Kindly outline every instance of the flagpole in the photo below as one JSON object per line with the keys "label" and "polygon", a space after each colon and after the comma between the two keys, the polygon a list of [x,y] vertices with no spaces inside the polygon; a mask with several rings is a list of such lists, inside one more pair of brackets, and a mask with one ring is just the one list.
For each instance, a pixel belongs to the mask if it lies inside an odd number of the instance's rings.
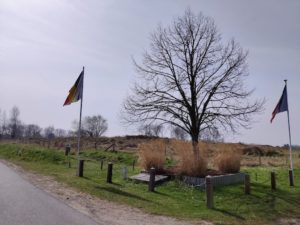
{"label": "flagpole", "polygon": [[[293,168],[292,151],[291,136],[290,121],[289,110],[289,106],[287,109],[288,124],[289,136],[289,147],[290,163],[290,167],[289,174],[290,182],[290,186],[294,186],[294,179]],[[283,80],[285,81],[286,88],[287,100],[288,101],[287,83],[287,80]]]}
{"label": "flagpole", "polygon": [[82,107],[83,97],[83,93],[84,77],[84,66],[83,69],[83,73],[82,88],[81,98],[80,109],[79,127],[78,132],[78,139],[77,154],[78,161],[79,161],[80,151],[80,146],[81,132],[81,128],[82,112]]}

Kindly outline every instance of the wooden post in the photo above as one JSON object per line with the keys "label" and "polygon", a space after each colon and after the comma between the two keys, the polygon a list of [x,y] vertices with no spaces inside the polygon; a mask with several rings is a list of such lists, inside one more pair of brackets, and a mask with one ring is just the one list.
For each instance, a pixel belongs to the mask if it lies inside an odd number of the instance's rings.
{"label": "wooden post", "polygon": [[108,164],[107,177],[107,183],[112,183],[112,175],[113,167],[113,163],[109,162]]}
{"label": "wooden post", "polygon": [[78,163],[77,176],[79,177],[83,177],[84,164],[84,160],[80,159]]}
{"label": "wooden post", "polygon": [[135,163],[136,163],[134,159],[132,164],[132,168],[133,172],[135,169]]}
{"label": "wooden post", "polygon": [[212,180],[211,176],[206,176],[205,180],[206,184],[206,204],[207,208],[211,208],[210,209],[214,207],[213,200],[213,187]]}
{"label": "wooden post", "polygon": [[121,169],[121,175],[124,180],[127,180],[128,178],[128,170],[126,166],[123,166]]}
{"label": "wooden post", "polygon": [[102,158],[100,166],[101,170],[103,170],[103,160]]}
{"label": "wooden post", "polygon": [[70,152],[70,146],[68,144],[65,148],[65,156],[68,156]]}
{"label": "wooden post", "polygon": [[289,178],[290,186],[294,186],[294,179],[293,174],[293,170],[290,169],[289,172]]}
{"label": "wooden post", "polygon": [[272,191],[276,190],[276,181],[275,172],[271,172],[271,189]]}
{"label": "wooden post", "polygon": [[152,167],[150,170],[150,173],[149,176],[150,174],[148,186],[148,191],[153,192],[155,191],[155,168]]}
{"label": "wooden post", "polygon": [[251,192],[250,177],[250,175],[249,174],[245,174],[245,179],[244,183],[245,185],[245,189],[244,187],[245,194],[250,194]]}
{"label": "wooden post", "polygon": [[116,144],[114,140],[112,147],[114,149],[111,151],[115,152],[115,150]]}

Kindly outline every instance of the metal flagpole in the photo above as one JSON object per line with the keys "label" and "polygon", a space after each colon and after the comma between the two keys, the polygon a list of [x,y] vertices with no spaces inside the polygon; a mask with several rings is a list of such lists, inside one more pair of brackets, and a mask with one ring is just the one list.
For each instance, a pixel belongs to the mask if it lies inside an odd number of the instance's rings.
{"label": "metal flagpole", "polygon": [[81,96],[80,111],[79,127],[78,132],[78,140],[77,155],[78,160],[79,162],[80,146],[81,130],[81,126],[82,110],[83,94],[84,76],[84,66],[83,68],[82,89]]}
{"label": "metal flagpole", "polygon": [[[289,106],[287,109],[288,124],[289,136],[289,146],[290,162],[289,178],[290,180],[290,186],[294,186],[294,181],[293,166],[292,153],[291,136],[290,121],[289,110]],[[287,102],[288,100],[287,83],[287,80],[283,80],[285,81],[286,88]]]}

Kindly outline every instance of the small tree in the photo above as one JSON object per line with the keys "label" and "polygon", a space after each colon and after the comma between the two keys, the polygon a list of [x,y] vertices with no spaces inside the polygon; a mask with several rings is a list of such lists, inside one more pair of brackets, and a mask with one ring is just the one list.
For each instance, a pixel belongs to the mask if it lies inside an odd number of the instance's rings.
{"label": "small tree", "polygon": [[19,118],[20,114],[20,111],[18,107],[15,106],[11,109],[10,114],[9,127],[10,135],[12,139],[18,138],[22,136],[22,127],[21,122]]}
{"label": "small tree", "polygon": [[244,78],[248,75],[246,62],[247,54],[233,39],[226,44],[222,43],[221,36],[213,20],[200,14],[195,15],[188,9],[182,17],[177,18],[168,28],[159,27],[151,36],[150,52],[145,52],[141,63],[134,62],[141,79],[133,88],[133,94],[128,96],[124,104],[123,119],[130,124],[139,123],[150,124],[154,122],[162,124],[169,124],[180,128],[190,135],[193,145],[195,160],[199,159],[198,141],[201,132],[207,129],[217,128],[235,132],[238,127],[249,127],[252,115],[262,110],[264,101],[250,99],[252,92],[246,89],[243,84]]}
{"label": "small tree", "polygon": [[[73,120],[72,123],[72,129],[73,130],[69,131],[69,136],[77,137],[78,136],[79,122],[78,120]],[[84,137],[88,137],[89,135],[89,134],[85,129],[82,123],[81,130],[81,136]]]}
{"label": "small tree", "polygon": [[[108,128],[108,124],[106,119],[105,119],[100,115],[97,115],[93,116],[87,116],[83,118],[81,130],[81,134],[82,136],[99,137],[103,135],[107,130]],[[78,127],[79,122],[76,120],[75,119],[72,123],[73,130],[74,130],[77,134],[79,125]]]}
{"label": "small tree", "polygon": [[41,133],[42,129],[37,125],[33,124],[29,124],[24,126],[24,136],[28,138],[37,138],[41,137]]}
{"label": "small tree", "polygon": [[94,116],[86,116],[84,119],[83,124],[83,128],[88,132],[89,136],[94,137],[99,137],[103,135],[106,131],[108,128],[107,120],[105,119],[100,115],[96,115]]}
{"label": "small tree", "polygon": [[138,130],[139,130],[140,133],[146,135],[146,136],[150,136],[159,137],[161,134],[162,136],[163,131],[163,127],[160,123],[160,125],[150,124],[143,124],[145,125],[141,125]]}
{"label": "small tree", "polygon": [[171,136],[174,138],[181,140],[186,140],[188,135],[185,130],[181,129],[181,128],[176,126],[172,126],[171,129]]}
{"label": "small tree", "polygon": [[57,137],[63,137],[67,136],[67,134],[66,130],[58,128],[59,129],[55,129],[54,131],[54,135]]}
{"label": "small tree", "polygon": [[218,129],[216,128],[212,129],[207,129],[205,130],[201,133],[199,138],[202,140],[206,141],[215,142],[223,142],[223,138]]}
{"label": "small tree", "polygon": [[1,121],[1,135],[4,139],[5,138],[9,137],[9,124],[7,120],[6,113],[6,111],[4,111],[2,112]]}
{"label": "small tree", "polygon": [[3,123],[2,112],[0,108],[0,140],[3,136],[3,125],[2,127]]}
{"label": "small tree", "polygon": [[56,138],[55,137],[55,133],[54,135],[55,129],[53,126],[49,126],[45,128],[44,129],[44,134],[45,138],[50,139]]}

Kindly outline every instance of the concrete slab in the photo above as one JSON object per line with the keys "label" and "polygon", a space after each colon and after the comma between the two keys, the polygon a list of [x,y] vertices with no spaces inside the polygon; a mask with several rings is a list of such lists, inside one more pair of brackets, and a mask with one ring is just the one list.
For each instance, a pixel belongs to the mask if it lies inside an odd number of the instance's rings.
{"label": "concrete slab", "polygon": [[[149,182],[150,176],[148,173],[141,173],[137,175],[135,175],[130,177],[131,180],[147,183]],[[170,178],[169,177],[164,175],[156,175],[155,178],[155,183],[158,183],[166,181]]]}

